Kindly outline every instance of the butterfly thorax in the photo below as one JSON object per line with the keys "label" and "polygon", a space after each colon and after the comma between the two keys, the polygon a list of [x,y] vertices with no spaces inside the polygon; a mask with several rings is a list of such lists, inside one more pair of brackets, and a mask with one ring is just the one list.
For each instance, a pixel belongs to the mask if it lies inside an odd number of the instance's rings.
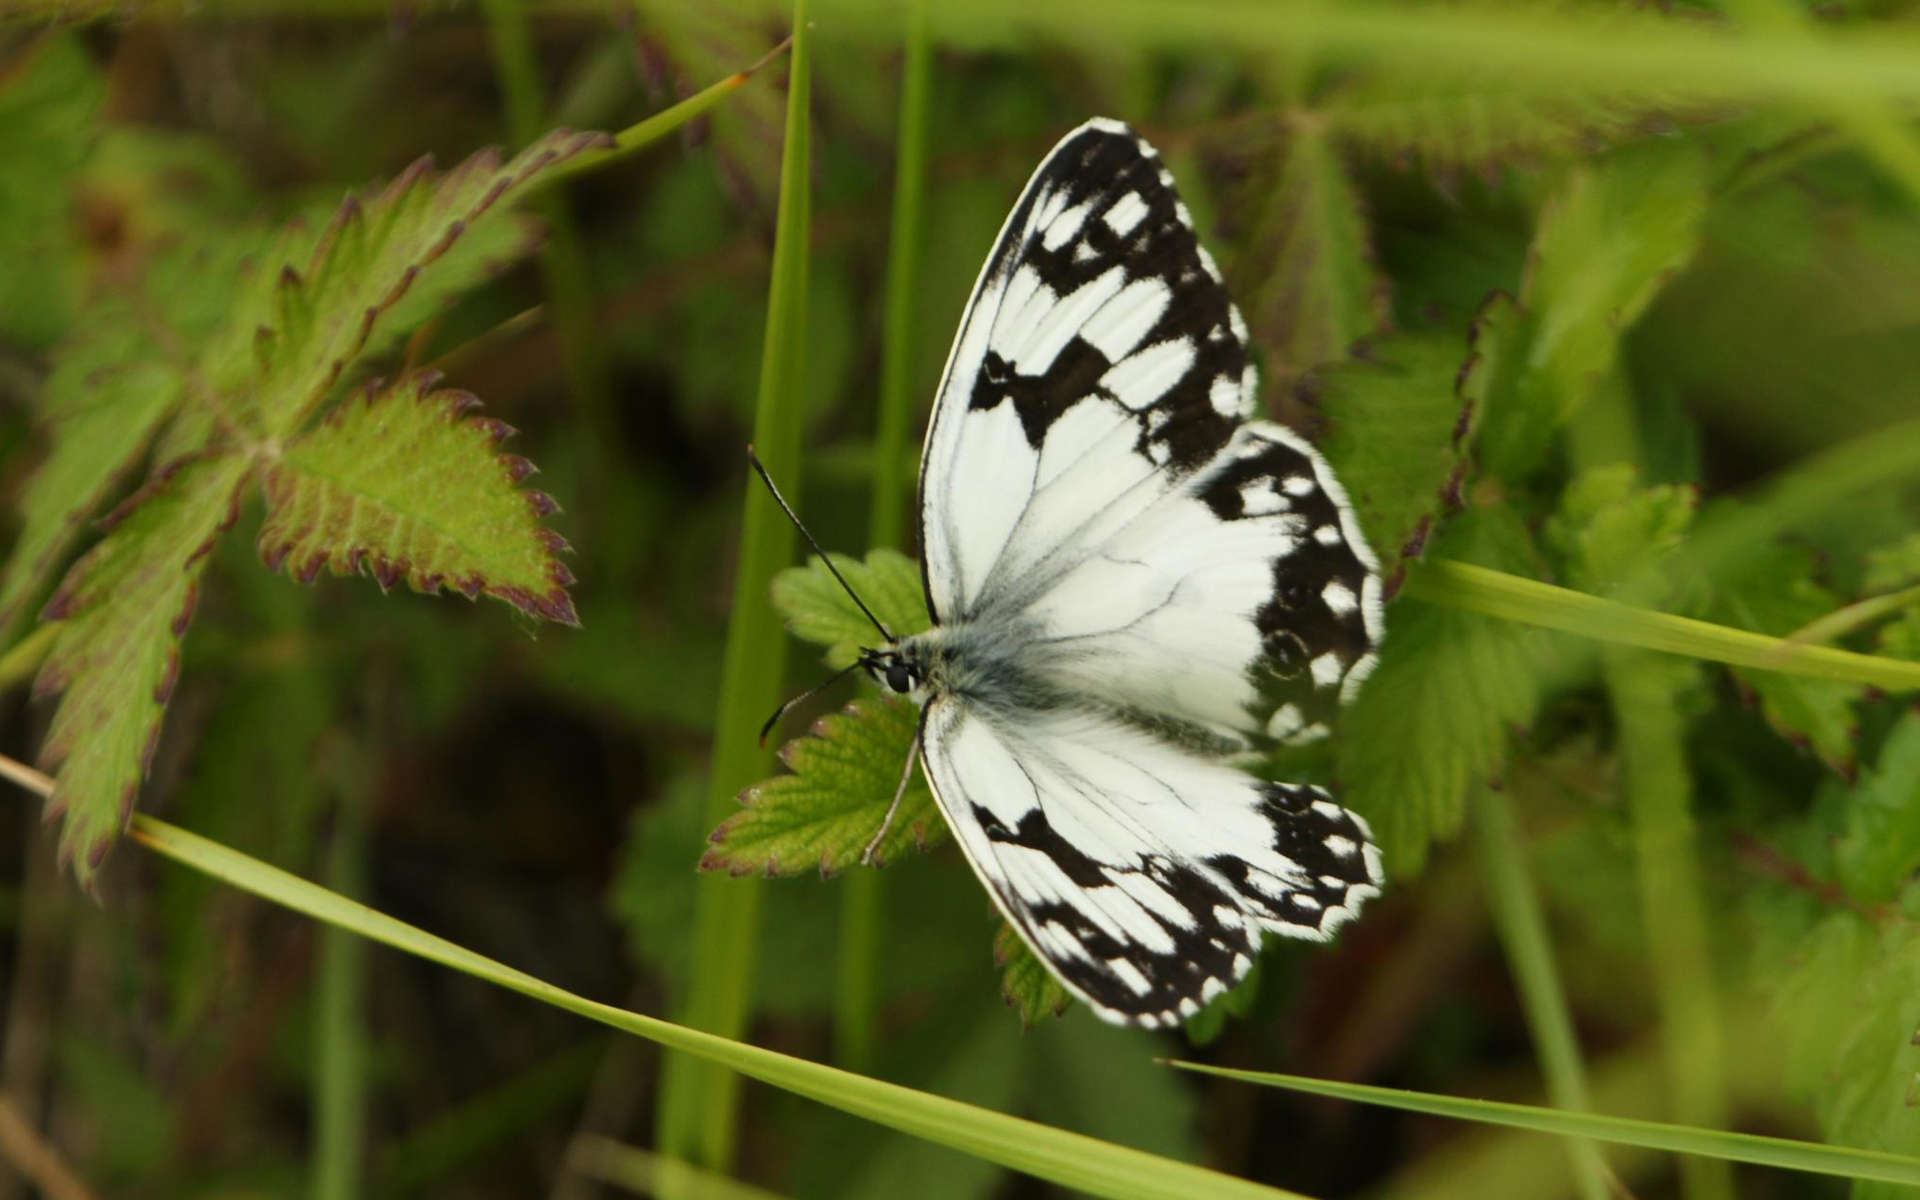
{"label": "butterfly thorax", "polygon": [[879,686],[923,705],[937,696],[951,695],[988,709],[1041,709],[1061,702],[1059,691],[1028,668],[1034,640],[1021,624],[996,622],[944,624],[895,642],[883,649],[862,651],[862,663]]}

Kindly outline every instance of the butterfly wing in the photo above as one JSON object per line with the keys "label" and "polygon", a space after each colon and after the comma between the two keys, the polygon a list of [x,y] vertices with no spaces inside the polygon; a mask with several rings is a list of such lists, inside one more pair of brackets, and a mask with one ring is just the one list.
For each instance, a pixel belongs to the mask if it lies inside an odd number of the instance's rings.
{"label": "butterfly wing", "polygon": [[1088,709],[994,710],[944,695],[930,702],[923,737],[924,764],[935,796],[962,849],[1001,911],[1071,992],[1107,1021],[1155,1026],[1176,1024],[1243,977],[1257,954],[1263,930],[1323,941],[1379,889],[1380,861],[1365,822],[1313,787],[1262,781]]}
{"label": "butterfly wing", "polygon": [[1097,119],[1070,133],[1043,161],[1011,213],[978,280],[948,362],[923,451],[921,473],[922,571],[936,622],[993,622],[1030,628],[1039,649],[1031,666],[1064,689],[1091,691],[1109,703],[1230,740],[1312,737],[1371,667],[1382,629],[1378,568],[1337,479],[1312,447],[1277,424],[1252,421],[1255,382],[1244,325],[1155,151],[1123,124]]}

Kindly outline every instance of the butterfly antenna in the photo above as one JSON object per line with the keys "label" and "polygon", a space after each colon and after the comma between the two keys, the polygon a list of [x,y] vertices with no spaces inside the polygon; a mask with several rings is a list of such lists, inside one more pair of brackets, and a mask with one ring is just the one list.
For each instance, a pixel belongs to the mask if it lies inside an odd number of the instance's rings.
{"label": "butterfly antenna", "polygon": [[835,683],[857,668],[863,665],[865,661],[864,657],[836,672],[820,683],[782,702],[761,728],[759,736],[759,743],[763,748],[768,737],[778,723],[791,708]]}
{"label": "butterfly antenna", "polygon": [[813,537],[784,498],[750,444],[747,451],[749,462],[768,488],[773,497],[818,557],[860,610],[888,642],[895,641],[895,636],[865,604],[833,563],[827,553]]}

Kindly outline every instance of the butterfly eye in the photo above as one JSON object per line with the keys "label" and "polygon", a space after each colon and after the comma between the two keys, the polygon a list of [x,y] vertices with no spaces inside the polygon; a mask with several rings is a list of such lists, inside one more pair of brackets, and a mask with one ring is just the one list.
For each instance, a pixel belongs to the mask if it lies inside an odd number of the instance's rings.
{"label": "butterfly eye", "polygon": [[904,694],[912,690],[914,683],[914,674],[910,667],[904,663],[896,661],[887,667],[886,682],[889,688],[895,692]]}

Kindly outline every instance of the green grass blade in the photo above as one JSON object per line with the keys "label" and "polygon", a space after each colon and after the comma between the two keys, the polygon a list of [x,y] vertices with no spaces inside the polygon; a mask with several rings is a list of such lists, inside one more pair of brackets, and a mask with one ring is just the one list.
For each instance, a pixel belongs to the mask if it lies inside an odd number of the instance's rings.
{"label": "green grass blade", "polygon": [[[129,834],[136,842],[183,865],[289,909],[545,1003],[887,1127],[1092,1195],[1140,1200],[1184,1200],[1194,1196],[1279,1200],[1294,1195],[1227,1175],[779,1053],[587,999],[429,933],[210,840],[144,815],[136,816]],[[49,783],[44,777],[9,763],[4,774],[40,791]]]}
{"label": "green grass blade", "polygon": [[[321,933],[315,1006],[314,1149],[311,1195],[317,1200],[349,1200],[363,1194],[367,1105],[367,1053],[364,1007],[366,990],[365,943],[344,930],[329,928]],[[365,821],[363,796],[341,793],[337,807],[338,821],[329,855],[328,878],[334,888],[350,896],[365,890]]]}
{"label": "green grass blade", "polygon": [[[708,824],[717,825],[735,811],[738,791],[769,772],[770,756],[758,743],[758,729],[781,698],[786,631],[770,600],[773,574],[792,562],[795,538],[788,520],[755,478],[749,475],[709,780]],[[802,419],[810,225],[810,35],[804,0],[797,0],[793,12],[793,40],[780,194],[754,432],[759,458],[796,505],[801,482],[799,439]],[[760,916],[761,884],[709,873],[697,885],[692,974],[681,1013],[687,1024],[725,1036],[739,1037],[749,1020]],[[734,1158],[738,1076],[674,1056],[663,1065],[656,1145],[662,1154],[723,1172]]]}
{"label": "green grass blade", "polygon": [[[1505,792],[1484,785],[1473,790],[1473,815],[1491,914],[1521,998],[1528,1025],[1550,1098],[1559,1109],[1584,1112],[1592,1107],[1585,1070],[1539,899],[1527,874],[1519,833]],[[1576,1185],[1585,1200],[1606,1200],[1613,1195],[1607,1167],[1591,1140],[1575,1139],[1567,1143]]]}
{"label": "green grass blade", "polygon": [[599,1135],[581,1133],[570,1145],[566,1160],[571,1171],[638,1195],[669,1196],[683,1195],[698,1196],[706,1200],[781,1200],[779,1194]]}
{"label": "green grass blade", "polygon": [[1892,693],[1920,689],[1920,664],[1792,641],[1664,613],[1461,562],[1437,559],[1410,573],[1404,593],[1426,602],[1575,634],[1589,639],[1759,669],[1870,684]]}
{"label": "green grass blade", "polygon": [[1453,1096],[1168,1060],[1168,1065],[1190,1071],[1316,1095],[1475,1122],[1786,1169],[1863,1180],[1920,1185],[1920,1158],[1876,1151],[1592,1113],[1573,1113],[1535,1106]]}
{"label": "green grass blade", "polygon": [[[1625,793],[1632,816],[1641,917],[1649,955],[1672,1115],[1687,1124],[1716,1126],[1725,1122],[1720,1040],[1703,882],[1699,870],[1698,839],[1690,809],[1691,787],[1679,701],[1680,683],[1672,664],[1628,651],[1608,653],[1602,670],[1615,719]],[[1682,1193],[1690,1200],[1732,1200],[1732,1178],[1724,1165],[1695,1159],[1681,1161]]]}
{"label": "green grass blade", "polygon": [[[594,299],[585,249],[565,193],[547,188],[528,202],[548,228],[540,256],[553,327],[559,337],[570,398],[592,434],[591,444],[602,447],[618,443],[605,355],[594,324]],[[484,0],[482,5],[501,91],[509,140],[518,149],[539,137],[546,110],[529,15],[520,0]]]}
{"label": "green grass blade", "polygon": [[[924,0],[913,4],[905,43],[886,296],[878,419],[874,441],[874,468],[870,504],[869,547],[899,547],[903,533],[903,461],[915,405],[912,349],[917,334],[919,255],[924,208],[931,64]],[[871,1061],[884,927],[883,877],[875,870],[850,871],[843,881],[836,965],[834,1017],[835,1060],[845,1067],[859,1070]]]}
{"label": "green grass blade", "polygon": [[[1920,98],[1920,34],[1882,22],[1864,23],[1813,39],[1770,30],[1738,36],[1707,22],[1668,19],[1655,13],[1557,6],[1273,3],[1269,1],[1082,0],[1078,3],[1036,4],[1015,0],[973,0],[930,9],[935,35],[965,43],[1015,44],[1041,37],[1079,46],[1093,42],[1109,47],[1188,47],[1215,52],[1221,45],[1286,52],[1311,43],[1318,57],[1373,64],[1415,77],[1453,72],[1464,62],[1489,75],[1579,91],[1636,90],[1671,91],[1679,79],[1700,99],[1860,99],[1904,101]],[[888,0],[828,0],[822,7],[866,23],[896,19],[897,7]]]}
{"label": "green grass blade", "polygon": [[614,134],[612,147],[584,154],[554,171],[541,182],[544,187],[631,156],[674,132],[712,109],[733,92],[745,84],[763,67],[775,59],[792,44],[790,40],[776,46],[757,62],[722,79],[689,97]]}

